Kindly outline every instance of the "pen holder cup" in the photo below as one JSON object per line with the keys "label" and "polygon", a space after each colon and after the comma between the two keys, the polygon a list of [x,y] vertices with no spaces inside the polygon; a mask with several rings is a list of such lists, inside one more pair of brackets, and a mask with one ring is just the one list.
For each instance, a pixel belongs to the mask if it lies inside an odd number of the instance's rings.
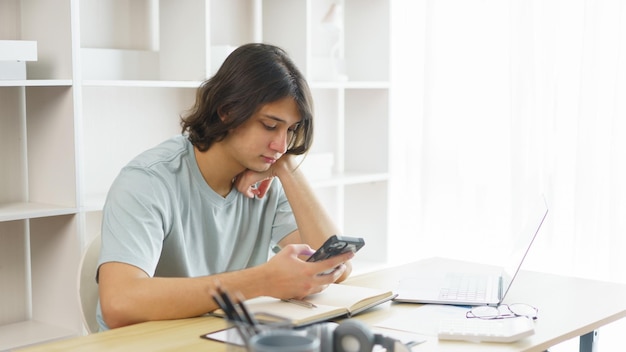
{"label": "pen holder cup", "polygon": [[234,327],[228,330],[228,337],[229,343],[228,348],[228,352],[242,351],[259,352],[332,352],[332,335],[335,325],[330,323],[321,323],[302,328],[292,328],[283,324],[260,324],[256,326],[257,332],[252,332],[251,327],[247,324],[236,322],[230,322]]}
{"label": "pen holder cup", "polygon": [[320,339],[316,336],[307,333],[306,330],[280,329],[275,329],[262,332],[251,337],[248,344],[248,351],[253,352],[320,352]]}

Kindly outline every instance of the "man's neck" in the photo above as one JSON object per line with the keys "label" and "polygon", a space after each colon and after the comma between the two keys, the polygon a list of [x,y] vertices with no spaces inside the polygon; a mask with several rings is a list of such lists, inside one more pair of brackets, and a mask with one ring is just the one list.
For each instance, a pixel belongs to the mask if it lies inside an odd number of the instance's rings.
{"label": "man's neck", "polygon": [[210,149],[204,152],[199,151],[195,146],[194,149],[194,155],[200,171],[206,183],[217,193],[225,198],[232,189],[234,179],[239,172],[228,166],[232,164],[232,161],[224,157],[224,154],[220,152],[218,145],[213,145]]}

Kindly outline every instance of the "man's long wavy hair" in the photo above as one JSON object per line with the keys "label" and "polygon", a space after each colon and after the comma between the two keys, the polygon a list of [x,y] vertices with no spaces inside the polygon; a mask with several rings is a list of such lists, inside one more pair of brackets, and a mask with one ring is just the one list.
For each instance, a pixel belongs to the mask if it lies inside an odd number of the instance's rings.
{"label": "man's long wavy hair", "polygon": [[194,106],[181,117],[182,132],[187,134],[191,143],[201,151],[206,151],[216,142],[223,140],[229,132],[244,123],[264,105],[288,97],[295,99],[301,118],[301,122],[288,144],[287,153],[299,155],[308,152],[313,138],[313,107],[310,89],[304,77],[283,49],[272,45],[253,43],[241,46],[231,53],[213,77],[207,80],[198,88]]}

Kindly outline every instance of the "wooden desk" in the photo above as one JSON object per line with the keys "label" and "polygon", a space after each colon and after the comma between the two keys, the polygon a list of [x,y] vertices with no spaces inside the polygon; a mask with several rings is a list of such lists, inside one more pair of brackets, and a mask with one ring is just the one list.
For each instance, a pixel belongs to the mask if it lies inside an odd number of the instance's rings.
{"label": "wooden desk", "polygon": [[[527,303],[539,308],[539,317],[535,323],[535,335],[511,344],[484,343],[480,344],[444,341],[439,342],[436,337],[429,337],[426,343],[414,347],[413,351],[542,351],[572,338],[586,336],[603,326],[626,316],[626,285],[521,270],[504,302],[507,303]],[[352,278],[348,282],[354,285],[372,287],[394,287],[401,278],[410,277],[411,273],[421,267],[444,267],[455,261],[438,258],[433,258],[393,268],[386,269]],[[402,310],[413,309],[419,305],[401,304],[393,304],[390,309],[379,309],[364,314],[358,318],[371,324],[382,320]],[[580,351],[591,351],[587,340],[580,343],[586,348]]]}
{"label": "wooden desk", "polygon": [[[575,337],[585,335],[603,326],[626,316],[626,285],[574,278],[534,272],[522,271],[506,299],[508,303],[521,302],[531,304],[539,308],[539,318],[536,322],[534,336],[509,344],[485,343],[472,343],[440,341],[434,336],[426,336],[427,341],[423,344],[413,347],[414,351],[544,351],[557,344]],[[23,351],[138,351],[142,350],[159,351],[191,351],[195,350],[216,351],[227,351],[224,344],[200,338],[200,335],[226,327],[226,321],[212,316],[178,320],[150,322],[135,325],[95,334],[53,342],[24,349]],[[452,261],[435,258],[353,277],[347,280],[346,284],[382,288],[395,287],[400,279],[409,276],[411,272],[422,266],[444,266]],[[374,324],[396,314],[419,308],[421,305],[386,303],[367,312],[360,314],[357,318],[370,324]]]}

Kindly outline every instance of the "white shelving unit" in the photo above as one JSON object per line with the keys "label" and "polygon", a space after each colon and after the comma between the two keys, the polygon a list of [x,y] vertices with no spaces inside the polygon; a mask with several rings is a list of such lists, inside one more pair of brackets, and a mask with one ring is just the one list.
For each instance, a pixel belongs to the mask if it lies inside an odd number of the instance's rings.
{"label": "white shelving unit", "polygon": [[375,265],[388,261],[389,118],[389,0],[45,0],[0,0],[0,40],[36,40],[39,60],[27,63],[27,80],[0,80],[0,273],[0,351],[83,333],[79,316],[76,276],[82,248],[99,230],[105,194],[117,173],[133,156],[180,132],[179,115],[193,104],[197,86],[214,72],[229,52],[243,43],[262,41],[284,47],[308,78],[315,99],[316,141],[302,167],[307,168],[324,204],[347,235],[364,236],[368,244],[358,258]]}

